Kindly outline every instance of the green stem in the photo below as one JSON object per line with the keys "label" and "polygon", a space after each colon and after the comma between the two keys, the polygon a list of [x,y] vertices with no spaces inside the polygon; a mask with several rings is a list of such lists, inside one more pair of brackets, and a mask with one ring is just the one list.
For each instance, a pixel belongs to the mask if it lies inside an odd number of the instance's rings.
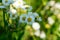
{"label": "green stem", "polygon": [[3,9],[3,15],[4,27],[6,26],[5,23],[5,9]]}

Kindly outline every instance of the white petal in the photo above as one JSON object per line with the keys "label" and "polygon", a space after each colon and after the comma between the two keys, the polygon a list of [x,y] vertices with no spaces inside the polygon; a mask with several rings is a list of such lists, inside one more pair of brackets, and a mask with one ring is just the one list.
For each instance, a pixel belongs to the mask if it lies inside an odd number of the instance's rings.
{"label": "white petal", "polygon": [[16,14],[18,12],[14,9],[10,9],[10,11],[11,13]]}
{"label": "white petal", "polygon": [[56,3],[54,7],[60,9],[60,3]]}
{"label": "white petal", "polygon": [[48,17],[48,23],[51,25],[53,25],[55,21],[50,17]]}
{"label": "white petal", "polygon": [[49,6],[53,6],[55,3],[55,1],[49,1],[48,4]]}
{"label": "white petal", "polygon": [[40,38],[44,39],[45,37],[46,39],[46,34],[42,31],[40,35]]}
{"label": "white petal", "polygon": [[35,31],[34,35],[38,37],[40,36],[40,31],[38,30],[36,31]]}
{"label": "white petal", "polygon": [[40,28],[40,24],[36,22],[35,21],[32,25],[32,28],[35,30],[39,30]]}

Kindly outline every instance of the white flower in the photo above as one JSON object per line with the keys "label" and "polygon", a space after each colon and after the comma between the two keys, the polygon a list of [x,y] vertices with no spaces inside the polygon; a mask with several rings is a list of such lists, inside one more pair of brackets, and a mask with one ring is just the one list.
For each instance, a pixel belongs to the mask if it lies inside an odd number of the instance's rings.
{"label": "white flower", "polygon": [[15,8],[22,8],[24,4],[23,0],[19,0],[15,2],[12,4]]}
{"label": "white flower", "polygon": [[13,5],[15,8],[18,8],[20,4],[18,2],[14,2]]}
{"label": "white flower", "polygon": [[55,3],[56,2],[52,0],[48,2],[49,7],[50,6],[53,6]]}
{"label": "white flower", "polygon": [[38,37],[40,36],[40,31],[38,30],[34,32],[34,35]]}
{"label": "white flower", "polygon": [[56,3],[54,7],[58,9],[60,9],[60,3]]}
{"label": "white flower", "polygon": [[32,24],[34,22],[35,18],[33,16],[29,16],[29,14],[26,19],[27,24]]}
{"label": "white flower", "polygon": [[18,15],[17,16],[17,11],[11,7],[10,8],[10,18],[12,19],[16,19]]}
{"label": "white flower", "polygon": [[16,14],[18,12],[14,9],[10,9],[10,11],[12,14]]}
{"label": "white flower", "polygon": [[32,25],[32,28],[35,30],[39,30],[40,28],[40,24],[36,22],[35,21]]}
{"label": "white flower", "polygon": [[43,30],[40,34],[40,38],[42,39],[46,38],[46,35]]}
{"label": "white flower", "polygon": [[48,23],[51,25],[53,25],[55,21],[50,17],[48,17]]}
{"label": "white flower", "polygon": [[20,18],[19,22],[24,23],[26,23],[26,19],[27,15],[26,14],[22,14],[20,17]]}

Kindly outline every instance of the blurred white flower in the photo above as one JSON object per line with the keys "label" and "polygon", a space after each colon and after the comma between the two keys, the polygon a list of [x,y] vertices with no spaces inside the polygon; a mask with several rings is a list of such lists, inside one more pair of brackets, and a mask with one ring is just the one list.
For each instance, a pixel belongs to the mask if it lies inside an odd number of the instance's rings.
{"label": "blurred white flower", "polygon": [[12,14],[16,14],[18,12],[14,9],[10,9],[10,11]]}
{"label": "blurred white flower", "polygon": [[35,20],[36,19],[32,16],[30,16],[28,15],[26,19],[27,24],[32,24]]}
{"label": "blurred white flower", "polygon": [[23,0],[19,0],[15,2],[12,4],[15,8],[23,8],[24,2]]}
{"label": "blurred white flower", "polygon": [[12,19],[16,19],[18,15],[17,16],[17,11],[10,6],[10,18]]}
{"label": "blurred white flower", "polygon": [[55,1],[53,0],[49,1],[48,4],[49,6],[53,6],[55,3]]}
{"label": "blurred white flower", "polygon": [[52,19],[54,18],[48,17],[48,23],[51,25],[53,25],[55,21]]}
{"label": "blurred white flower", "polygon": [[38,30],[34,32],[34,35],[38,37],[40,36],[40,31]]}
{"label": "blurred white flower", "polygon": [[54,6],[55,8],[60,9],[60,3],[56,3]]}
{"label": "blurred white flower", "polygon": [[42,39],[46,38],[46,35],[44,31],[43,30],[40,34],[40,38]]}
{"label": "blurred white flower", "polygon": [[27,14],[22,14],[20,17],[20,18],[19,22],[24,23],[26,23],[26,20]]}
{"label": "blurred white flower", "polygon": [[35,30],[39,30],[40,28],[40,24],[38,22],[34,22],[32,25],[32,28]]}

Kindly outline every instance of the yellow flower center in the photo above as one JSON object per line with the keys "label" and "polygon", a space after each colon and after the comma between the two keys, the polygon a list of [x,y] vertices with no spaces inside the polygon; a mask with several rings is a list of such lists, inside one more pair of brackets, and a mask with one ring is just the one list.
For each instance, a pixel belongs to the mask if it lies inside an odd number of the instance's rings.
{"label": "yellow flower center", "polygon": [[32,19],[30,17],[27,19],[29,23],[30,21],[31,23]]}

